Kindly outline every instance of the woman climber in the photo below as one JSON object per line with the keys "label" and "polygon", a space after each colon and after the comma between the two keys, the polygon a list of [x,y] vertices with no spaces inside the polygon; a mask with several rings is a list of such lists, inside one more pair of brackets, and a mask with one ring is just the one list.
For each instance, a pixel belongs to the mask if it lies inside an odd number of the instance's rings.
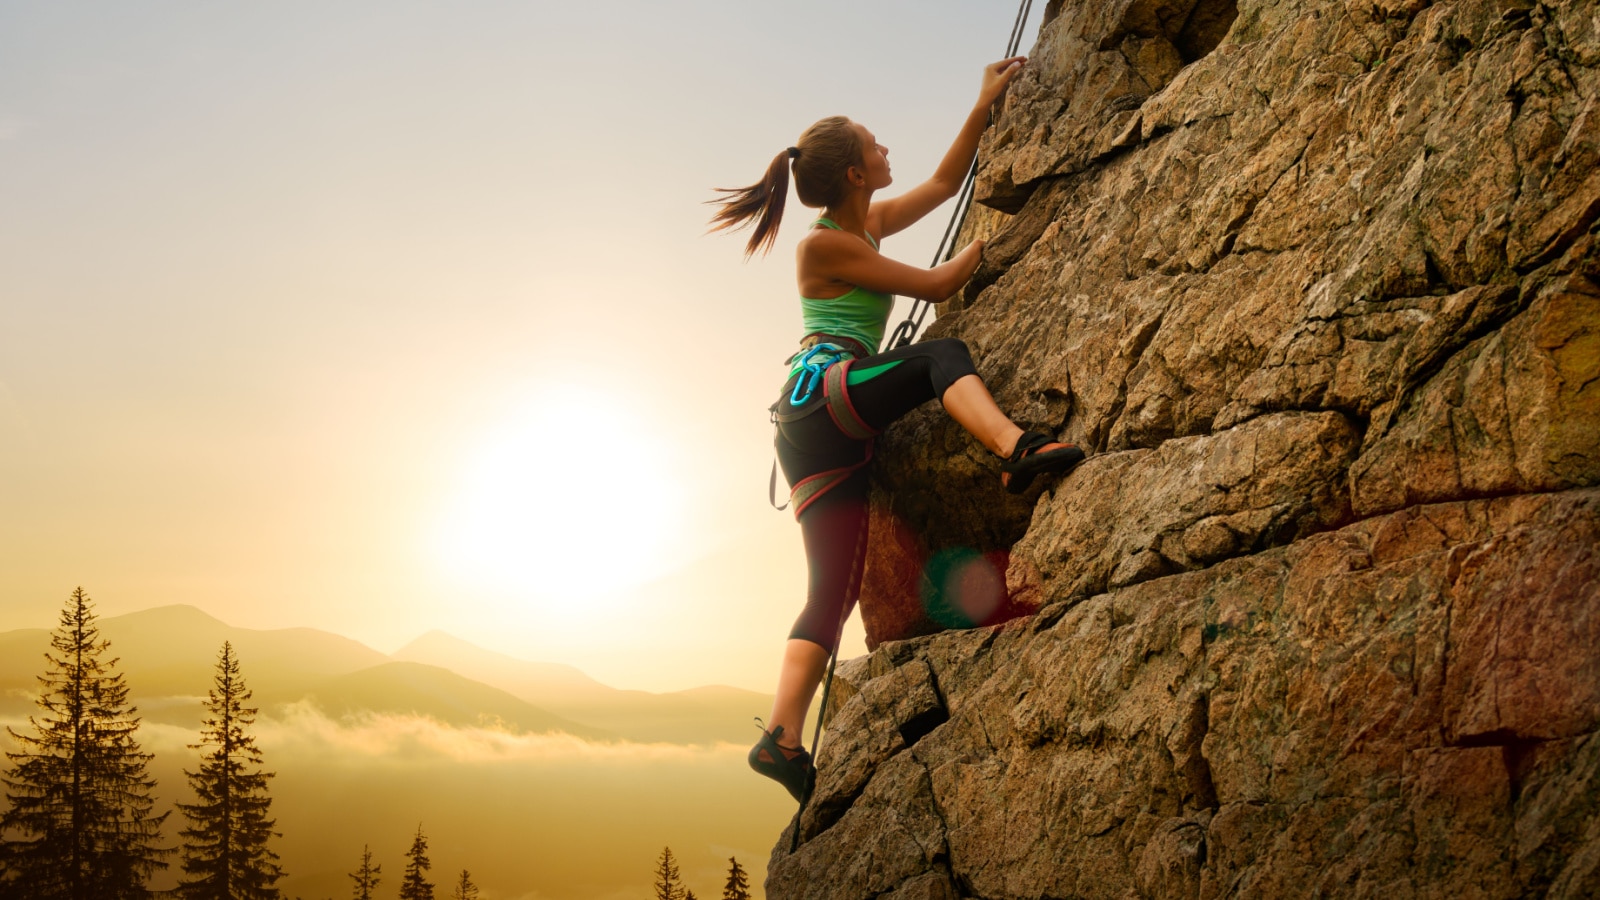
{"label": "woman climber", "polygon": [[800,737],[807,711],[861,584],[868,519],[868,472],[873,436],[916,407],[936,397],[957,422],[1003,460],[1001,482],[1009,492],[1022,492],[1042,473],[1065,471],[1085,456],[1079,448],[1018,427],[995,404],[961,340],[940,338],[878,353],[895,293],[937,302],[956,292],[979,266],[983,243],[975,240],[948,261],[926,270],[881,256],[878,242],[908,227],[956,194],[974,157],[990,111],[1026,61],[1018,55],[985,67],[977,103],[931,178],[898,197],[874,201],[874,193],[892,184],[888,152],[865,126],[840,116],[819,120],[772,160],[762,181],[743,189],[719,189],[713,231],[754,224],[745,255],[769,252],[776,238],[792,174],[801,203],[823,211],[797,245],[797,278],[805,332],[780,399],[774,406],[777,452],[801,529],[810,573],[806,603],[786,642],[770,724],[748,757],[754,770],[778,781],[803,803],[815,771]]}

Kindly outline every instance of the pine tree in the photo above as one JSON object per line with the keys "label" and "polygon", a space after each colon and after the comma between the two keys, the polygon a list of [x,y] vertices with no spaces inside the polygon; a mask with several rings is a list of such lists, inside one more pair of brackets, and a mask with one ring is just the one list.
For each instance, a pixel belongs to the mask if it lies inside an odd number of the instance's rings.
{"label": "pine tree", "polygon": [[426,854],[427,842],[420,823],[412,845],[406,855],[408,860],[401,884],[399,900],[434,900],[434,885],[426,880],[427,873],[431,867],[431,863]]}
{"label": "pine tree", "polygon": [[686,890],[683,896],[683,900],[697,900],[697,897],[692,890]]}
{"label": "pine tree", "polygon": [[52,635],[45,674],[39,677],[41,716],[29,718],[30,734],[7,729],[21,749],[6,754],[16,767],[3,779],[10,807],[0,818],[0,834],[18,834],[0,844],[0,854],[6,857],[8,893],[37,900],[128,900],[150,896],[144,882],[156,871],[167,867],[162,858],[172,851],[157,846],[166,813],[152,815],[154,781],[145,768],[152,755],[141,752],[134,736],[139,724],[121,673],[113,671],[119,660],[103,658],[111,643],[101,639],[91,601],[80,586],[73,592]]}
{"label": "pine tree", "polygon": [[364,844],[362,862],[357,871],[348,875],[355,884],[351,900],[374,900],[373,893],[380,882],[381,865],[373,865],[372,860],[372,855],[368,846]]}
{"label": "pine tree", "polygon": [[198,771],[185,771],[198,802],[177,805],[191,825],[182,831],[182,867],[189,877],[180,880],[177,893],[186,900],[277,900],[280,891],[274,886],[284,873],[277,864],[278,855],[267,846],[275,821],[268,817],[271,801],[265,788],[273,773],[261,771],[262,755],[248,729],[254,722],[257,709],[244,705],[252,698],[230,643],[225,642],[218,656],[214,682],[204,706],[208,716],[202,721],[201,742],[190,746],[203,751]]}
{"label": "pine tree", "polygon": [[9,865],[6,858],[6,845],[0,841],[0,900],[11,900],[15,895],[14,882]]}
{"label": "pine tree", "polygon": [[746,872],[735,857],[730,857],[730,867],[727,881],[725,885],[722,900],[752,900],[749,891],[748,878]]}
{"label": "pine tree", "polygon": [[463,869],[458,882],[451,896],[451,900],[478,900],[479,894],[479,888],[471,881],[469,870]]}
{"label": "pine tree", "polygon": [[654,887],[656,900],[684,900],[684,889],[680,880],[679,869],[669,847],[664,847],[656,868],[656,880]]}

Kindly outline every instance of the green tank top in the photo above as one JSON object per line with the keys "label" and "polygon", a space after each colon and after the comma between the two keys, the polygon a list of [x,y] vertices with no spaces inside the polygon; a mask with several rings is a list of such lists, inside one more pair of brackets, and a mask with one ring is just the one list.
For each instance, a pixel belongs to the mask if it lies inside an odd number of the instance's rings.
{"label": "green tank top", "polygon": [[[877,351],[882,340],[893,304],[893,295],[869,291],[858,286],[840,297],[823,299],[800,297],[805,335],[820,332],[853,338],[873,352]],[[819,218],[812,225],[820,224],[835,230],[843,230],[828,218]],[[792,363],[791,374],[799,370],[798,355]],[[868,240],[876,250],[876,241],[868,234]]]}

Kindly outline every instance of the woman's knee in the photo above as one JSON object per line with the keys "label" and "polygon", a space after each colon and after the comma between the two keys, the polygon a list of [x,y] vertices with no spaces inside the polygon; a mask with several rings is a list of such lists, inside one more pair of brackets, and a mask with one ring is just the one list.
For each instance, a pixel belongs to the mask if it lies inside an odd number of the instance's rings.
{"label": "woman's knee", "polygon": [[923,346],[934,363],[935,396],[941,396],[953,384],[962,377],[977,374],[975,365],[965,342],[956,338],[942,338],[924,342],[918,346]]}
{"label": "woman's knee", "polygon": [[815,644],[825,651],[830,654],[836,649],[835,637],[837,633],[830,634],[813,621],[809,621],[807,616],[802,615],[794,624],[788,636],[789,640],[802,640]]}

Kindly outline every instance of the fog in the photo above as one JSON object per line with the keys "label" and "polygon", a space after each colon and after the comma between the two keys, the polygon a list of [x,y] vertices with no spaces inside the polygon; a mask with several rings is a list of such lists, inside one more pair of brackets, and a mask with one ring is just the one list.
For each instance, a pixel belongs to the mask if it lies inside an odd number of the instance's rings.
{"label": "fog", "polygon": [[[295,704],[260,717],[253,730],[273,778],[271,786],[286,897],[345,898],[365,844],[382,867],[380,897],[397,890],[407,850],[419,824],[430,843],[431,878],[444,898],[464,867],[482,890],[482,900],[646,900],[657,855],[665,844],[678,857],[685,884],[702,897],[720,896],[731,856],[740,859],[758,896],[766,859],[793,809],[784,791],[747,770],[742,746],[590,742],[559,734],[513,734],[493,728],[452,728],[419,716],[362,715],[336,721],[309,704]],[[181,770],[198,765],[198,734],[182,727],[147,723],[137,732],[142,749],[155,755],[151,765],[159,808],[193,799]],[[163,831],[170,846],[182,824],[172,817]],[[177,878],[174,870],[151,886],[168,888]],[[28,734],[26,722],[12,718],[4,723]]]}

